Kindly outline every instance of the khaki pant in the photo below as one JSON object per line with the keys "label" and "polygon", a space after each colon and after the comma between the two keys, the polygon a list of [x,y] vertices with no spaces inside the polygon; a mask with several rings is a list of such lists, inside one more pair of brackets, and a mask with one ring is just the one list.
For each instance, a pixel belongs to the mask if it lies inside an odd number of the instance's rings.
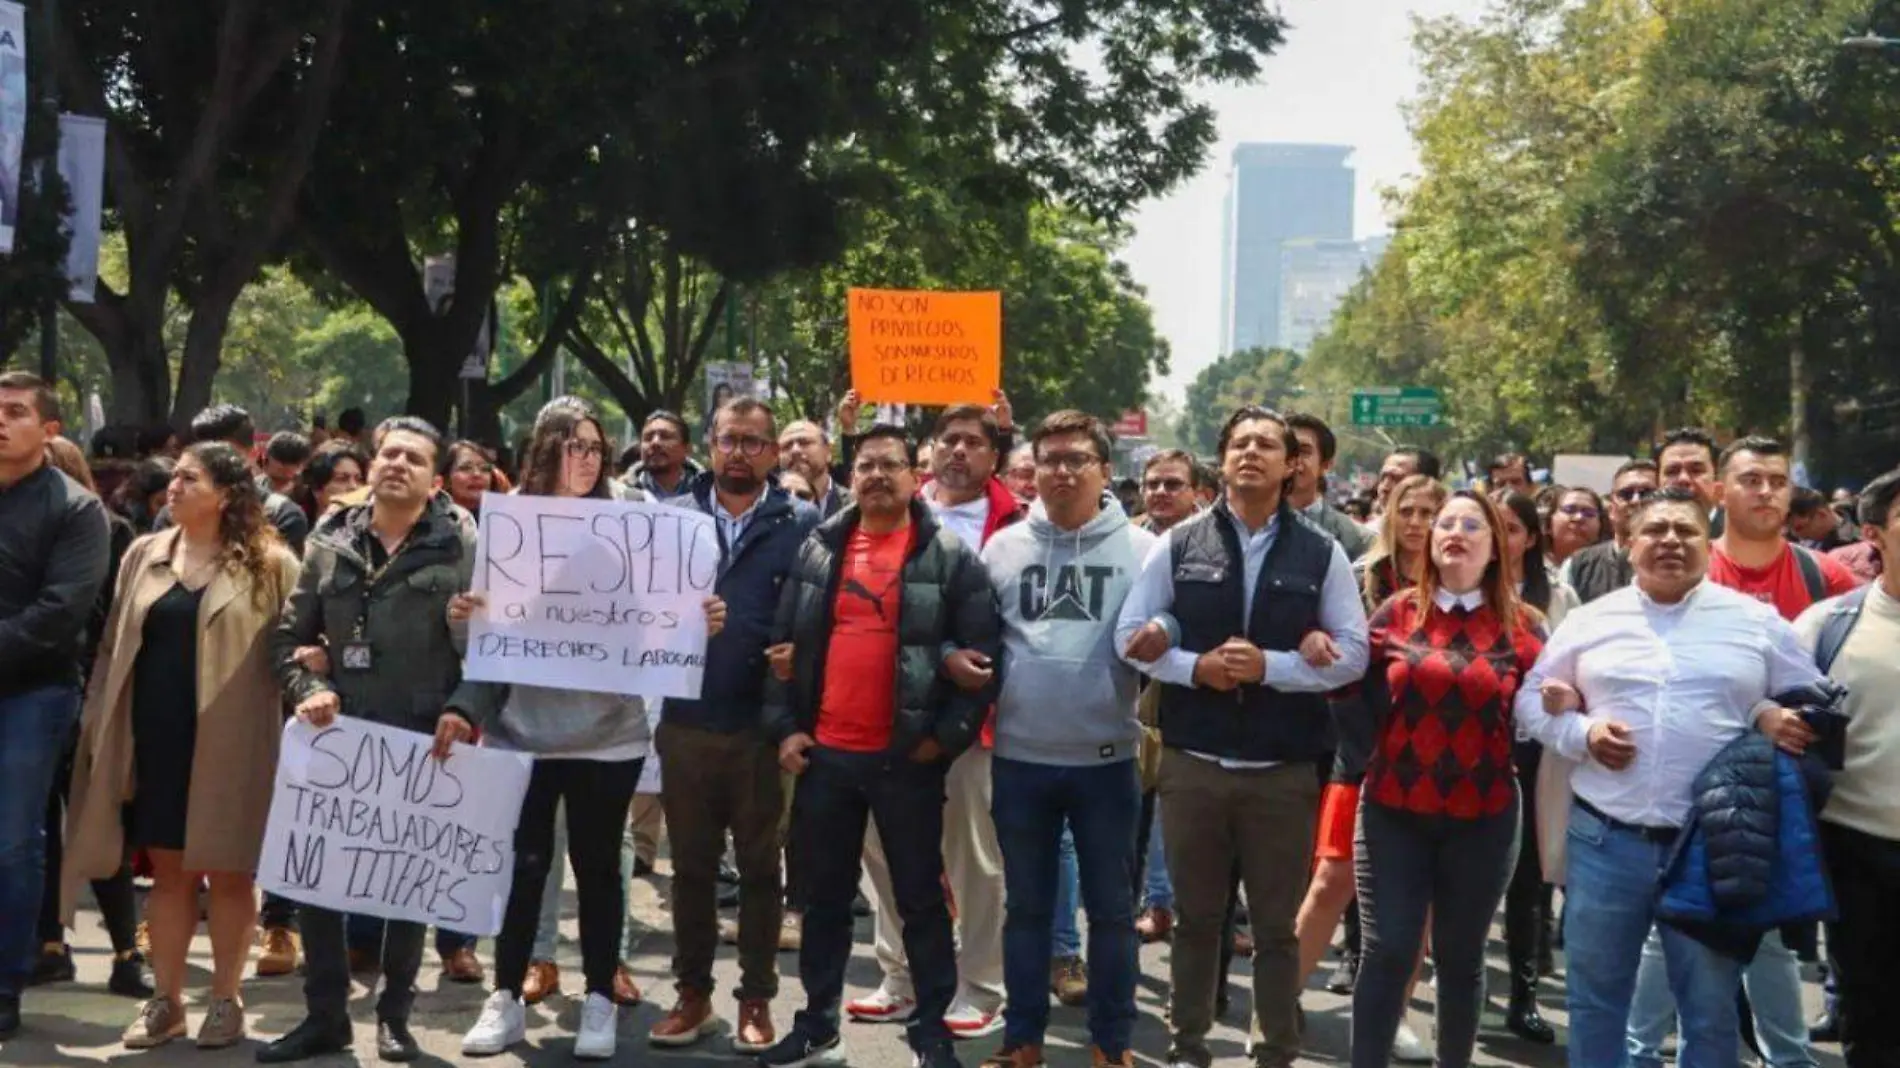
{"label": "khaki pant", "polygon": [[664,821],[663,808],[660,796],[656,794],[636,794],[631,805],[628,838],[634,856],[650,866],[656,862],[660,842],[664,832]]}
{"label": "khaki pant", "polygon": [[[942,847],[945,872],[952,896],[957,930],[960,997],[984,1013],[999,1011],[1005,998],[1002,937],[1005,898],[1002,856],[990,810],[992,753],[978,745],[958,758],[947,773]],[[903,997],[914,997],[913,985],[902,942],[903,927],[891,889],[891,875],[874,821],[867,829],[863,859],[868,885],[866,893],[875,911],[875,951],[888,990]]]}
{"label": "khaki pant", "polygon": [[1168,747],[1161,757],[1158,788],[1167,860],[1175,891],[1176,924],[1172,953],[1171,1022],[1176,1059],[1206,1067],[1213,1060],[1204,1040],[1212,1024],[1221,967],[1225,917],[1234,865],[1239,864],[1256,946],[1253,961],[1254,1061],[1263,1068],[1291,1068],[1299,1054],[1298,1001],[1301,982],[1295,920],[1308,882],[1319,790],[1311,762],[1304,761],[1260,769],[1227,769],[1214,762]]}

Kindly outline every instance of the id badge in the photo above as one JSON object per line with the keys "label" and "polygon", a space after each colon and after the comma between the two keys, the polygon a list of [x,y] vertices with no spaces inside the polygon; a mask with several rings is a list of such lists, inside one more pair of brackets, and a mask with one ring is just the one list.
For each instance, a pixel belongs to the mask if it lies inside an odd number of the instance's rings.
{"label": "id badge", "polygon": [[343,670],[353,672],[365,672],[373,670],[374,654],[369,643],[365,641],[348,641],[341,646],[341,666]]}

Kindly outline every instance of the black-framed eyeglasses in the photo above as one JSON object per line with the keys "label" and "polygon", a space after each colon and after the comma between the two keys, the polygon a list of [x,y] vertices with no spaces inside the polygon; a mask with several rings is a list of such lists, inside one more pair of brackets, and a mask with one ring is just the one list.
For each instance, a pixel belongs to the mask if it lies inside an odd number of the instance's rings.
{"label": "black-framed eyeglasses", "polygon": [[1615,500],[1624,503],[1636,503],[1659,491],[1652,488],[1643,486],[1630,486],[1613,491],[1612,496]]}
{"label": "black-framed eyeglasses", "polygon": [[1167,478],[1163,479],[1148,479],[1143,482],[1142,486],[1144,493],[1154,493],[1158,492],[1172,494],[1181,492],[1189,486],[1187,480],[1179,478]]}
{"label": "black-framed eyeglasses", "polygon": [[604,460],[607,454],[607,445],[603,442],[582,440],[577,438],[566,440],[564,447],[568,456],[578,459],[583,459],[590,456],[595,458]]}
{"label": "black-framed eyeglasses", "polygon": [[713,444],[719,451],[731,453],[736,452],[748,457],[757,457],[768,448],[774,447],[774,443],[765,438],[749,435],[721,434],[714,439]]}
{"label": "black-framed eyeglasses", "polygon": [[1100,458],[1092,454],[1078,453],[1062,453],[1060,454],[1045,454],[1037,458],[1036,465],[1039,469],[1069,473],[1079,473],[1101,462]]}

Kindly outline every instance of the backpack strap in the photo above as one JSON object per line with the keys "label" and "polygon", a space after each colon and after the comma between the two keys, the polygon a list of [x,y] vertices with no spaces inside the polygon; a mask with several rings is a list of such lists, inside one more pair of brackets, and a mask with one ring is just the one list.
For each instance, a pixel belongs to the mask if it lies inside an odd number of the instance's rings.
{"label": "backpack strap", "polygon": [[1813,553],[1801,545],[1790,543],[1789,546],[1795,555],[1800,572],[1810,598],[1810,603],[1818,603],[1828,598],[1826,576],[1819,561]]}
{"label": "backpack strap", "polygon": [[1826,675],[1845,645],[1862,612],[1871,586],[1863,586],[1839,599],[1823,620],[1815,645],[1815,661],[1817,669]]}

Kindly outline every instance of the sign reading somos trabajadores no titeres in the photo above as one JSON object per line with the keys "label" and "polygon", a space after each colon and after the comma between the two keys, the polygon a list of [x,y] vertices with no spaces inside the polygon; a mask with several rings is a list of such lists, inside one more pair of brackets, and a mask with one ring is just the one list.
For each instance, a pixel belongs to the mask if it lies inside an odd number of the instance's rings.
{"label": "sign reading somos trabajadores no titeres", "polygon": [[340,717],[322,729],[294,719],[286,724],[257,880],[262,889],[296,901],[341,912],[434,925],[477,935],[498,934],[510,890],[514,863],[513,838],[532,767],[528,755],[457,745],[446,762],[431,757],[432,737],[354,718]]}
{"label": "sign reading somos trabajadores no titeres", "polygon": [[998,292],[951,292],[888,290],[853,288],[847,294],[852,385],[865,403],[941,406],[968,403],[990,405],[1001,378],[1001,298]]}
{"label": "sign reading somos trabajadores no titeres", "polygon": [[713,518],[700,512],[656,503],[489,493],[483,499],[473,584],[486,598],[486,606],[470,620],[464,676],[468,679],[650,697],[696,698],[700,695],[708,636],[703,603],[712,591],[721,556]]}

